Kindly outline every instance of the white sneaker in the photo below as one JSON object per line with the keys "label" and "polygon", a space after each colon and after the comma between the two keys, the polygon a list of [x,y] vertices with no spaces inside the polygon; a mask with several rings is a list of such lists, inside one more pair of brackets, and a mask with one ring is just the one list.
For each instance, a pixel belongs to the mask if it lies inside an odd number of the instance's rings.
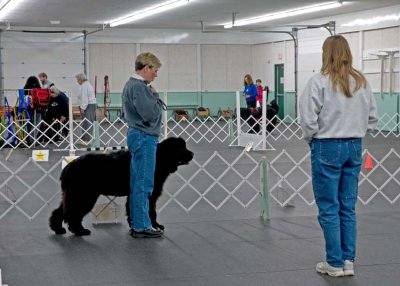
{"label": "white sneaker", "polygon": [[318,262],[316,266],[316,271],[322,274],[327,274],[330,276],[337,277],[344,276],[344,273],[343,268],[330,266],[327,262]]}
{"label": "white sneaker", "polygon": [[355,274],[354,270],[354,266],[353,262],[349,260],[345,260],[345,264],[343,269],[345,277],[346,276],[354,276]]}

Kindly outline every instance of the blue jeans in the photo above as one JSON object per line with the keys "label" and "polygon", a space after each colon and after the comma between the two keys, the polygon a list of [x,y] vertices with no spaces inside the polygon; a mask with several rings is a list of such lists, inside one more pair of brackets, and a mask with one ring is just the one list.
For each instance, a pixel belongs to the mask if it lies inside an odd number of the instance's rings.
{"label": "blue jeans", "polygon": [[132,228],[136,231],[142,231],[152,227],[149,215],[149,199],[152,193],[154,185],[154,176],[156,157],[156,153],[158,137],[156,136],[149,135],[138,129],[133,128],[129,128],[127,134],[127,142],[129,150],[131,154],[130,173],[130,198],[129,200],[131,223]]}
{"label": "blue jeans", "polygon": [[324,234],[325,242],[326,260],[330,266],[337,267],[344,267],[344,260],[354,260],[356,249],[356,217],[355,206],[357,201],[358,191],[358,182],[362,161],[362,143],[360,138],[350,138],[348,139],[313,139],[310,145],[311,150],[312,180],[314,195],[319,212],[318,217],[319,222]]}

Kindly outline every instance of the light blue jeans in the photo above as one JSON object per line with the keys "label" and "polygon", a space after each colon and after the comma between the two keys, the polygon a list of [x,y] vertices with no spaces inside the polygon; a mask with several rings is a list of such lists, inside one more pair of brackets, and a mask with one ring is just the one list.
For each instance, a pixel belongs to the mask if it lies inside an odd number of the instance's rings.
{"label": "light blue jeans", "polygon": [[313,139],[310,145],[311,150],[312,180],[314,195],[319,212],[318,217],[319,222],[324,234],[325,242],[326,260],[330,266],[337,267],[344,267],[344,260],[354,260],[356,249],[356,217],[355,206],[357,201],[358,191],[358,181],[362,163],[362,141],[358,138],[350,138],[348,139]]}
{"label": "light blue jeans", "polygon": [[130,173],[130,197],[129,204],[130,208],[131,226],[136,231],[143,231],[152,227],[149,215],[149,199],[152,193],[154,185],[154,176],[156,157],[156,153],[158,137],[156,136],[149,135],[138,129],[133,128],[129,128],[127,134],[127,142],[129,150],[131,154]]}

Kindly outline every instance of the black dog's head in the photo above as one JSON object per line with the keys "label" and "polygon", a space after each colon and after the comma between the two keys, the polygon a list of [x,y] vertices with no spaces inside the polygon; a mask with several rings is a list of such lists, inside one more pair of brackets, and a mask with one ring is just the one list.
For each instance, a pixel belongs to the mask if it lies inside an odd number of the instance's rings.
{"label": "black dog's head", "polygon": [[279,111],[279,107],[276,101],[277,100],[273,100],[270,102],[270,106],[274,109],[275,109],[276,113],[280,112]]}
{"label": "black dog's head", "polygon": [[169,137],[158,144],[157,153],[157,165],[159,162],[163,162],[163,166],[158,166],[166,169],[171,173],[175,172],[179,166],[183,165],[187,165],[192,160],[194,155],[193,152],[187,149],[185,140],[181,138]]}

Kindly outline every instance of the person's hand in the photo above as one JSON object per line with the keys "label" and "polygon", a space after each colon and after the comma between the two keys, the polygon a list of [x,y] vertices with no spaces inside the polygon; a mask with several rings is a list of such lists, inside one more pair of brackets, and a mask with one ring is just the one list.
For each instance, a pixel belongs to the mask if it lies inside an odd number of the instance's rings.
{"label": "person's hand", "polygon": [[63,124],[66,120],[66,117],[65,116],[61,116],[60,120]]}
{"label": "person's hand", "polygon": [[157,90],[151,85],[149,85],[149,87],[150,89],[153,94],[157,93]]}
{"label": "person's hand", "polygon": [[251,98],[250,97],[249,95],[245,95],[246,100],[247,98]]}

